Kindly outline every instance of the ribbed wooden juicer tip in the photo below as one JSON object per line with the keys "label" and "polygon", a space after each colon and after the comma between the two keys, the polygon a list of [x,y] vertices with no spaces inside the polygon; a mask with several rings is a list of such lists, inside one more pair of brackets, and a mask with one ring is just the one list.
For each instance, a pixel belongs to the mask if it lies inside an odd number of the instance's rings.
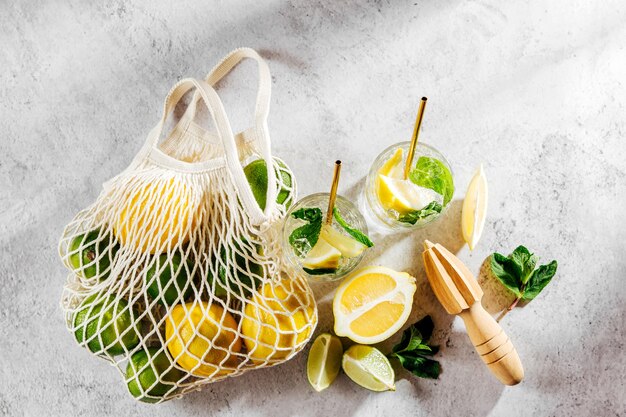
{"label": "ribbed wooden juicer tip", "polygon": [[464,264],[453,254],[440,244],[435,244],[425,240],[423,256],[426,274],[433,291],[440,302],[449,314],[459,315],[463,320],[470,338],[482,360],[496,377],[505,385],[514,385],[522,381],[524,374],[523,367],[516,350],[508,337],[500,326],[489,313],[484,310],[481,303],[483,292],[475,278]]}

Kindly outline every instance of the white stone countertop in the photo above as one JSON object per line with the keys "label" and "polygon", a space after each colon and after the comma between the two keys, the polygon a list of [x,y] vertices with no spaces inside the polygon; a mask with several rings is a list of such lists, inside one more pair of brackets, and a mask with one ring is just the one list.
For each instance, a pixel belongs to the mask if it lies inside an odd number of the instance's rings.
{"label": "white stone countertop", "polygon": [[[435,416],[626,416],[625,296],[626,292],[626,4],[623,0],[605,1],[278,1],[205,1],[117,2],[5,1],[0,7],[0,400],[0,416]],[[342,374],[331,388],[317,395],[309,386],[305,375],[306,350],[288,363],[207,386],[203,391],[155,407],[136,403],[127,393],[119,373],[78,346],[65,328],[59,301],[66,273],[55,249],[65,223],[98,196],[103,182],[125,168],[160,115],[164,96],[178,79],[189,76],[201,77],[226,53],[238,46],[254,47],[267,59],[274,79],[269,123],[275,154],[284,158],[297,174],[301,196],[327,190],[333,160],[344,160],[340,193],[358,199],[368,168],[381,149],[409,137],[421,95],[429,98],[420,139],[439,148],[452,163],[458,189],[452,207],[435,225],[410,235],[376,236],[377,246],[364,262],[405,270],[417,277],[418,289],[410,322],[431,313],[444,372],[438,381],[418,379],[398,370],[397,392],[373,393],[359,387]],[[447,244],[476,274],[492,251],[508,253],[522,243],[546,260],[559,260],[557,277],[533,302],[510,313],[502,323],[524,363],[527,378],[518,386],[505,388],[493,378],[474,352],[459,318],[448,316],[434,297],[425,278],[418,247],[424,237]],[[472,173],[483,162],[490,187],[490,204],[484,237],[473,254],[462,243],[459,224],[461,201]],[[240,81],[254,81],[252,64],[246,64],[220,87],[235,127],[247,127],[255,87],[236,88]],[[333,285],[315,286],[321,317],[316,333],[331,330]],[[512,300],[482,269],[487,306],[493,311]]]}

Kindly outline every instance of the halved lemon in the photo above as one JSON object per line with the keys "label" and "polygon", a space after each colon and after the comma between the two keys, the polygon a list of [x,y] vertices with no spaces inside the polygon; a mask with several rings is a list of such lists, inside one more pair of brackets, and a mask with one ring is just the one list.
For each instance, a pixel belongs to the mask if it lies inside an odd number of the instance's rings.
{"label": "halved lemon", "polygon": [[328,243],[321,235],[316,244],[308,253],[302,264],[306,269],[333,269],[338,267],[341,256],[341,252],[333,246]]}
{"label": "halved lemon", "polygon": [[386,210],[394,210],[401,214],[419,210],[423,208],[433,201],[440,203],[444,202],[441,195],[430,189],[418,186],[408,179],[399,179],[383,175],[379,175],[377,179],[377,194],[381,203]]}
{"label": "halved lemon", "polygon": [[403,148],[398,148],[392,156],[382,166],[379,170],[377,174],[387,176],[394,178],[402,178],[403,174],[402,160],[403,160]]}
{"label": "halved lemon", "polygon": [[367,247],[367,246],[351,237],[343,234],[329,225],[324,225],[321,230],[320,237],[341,252],[344,257],[351,258],[359,256]]}
{"label": "halved lemon", "polygon": [[335,320],[334,329],[337,336],[345,336],[358,343],[369,344],[377,343],[387,339],[400,329],[408,318],[412,307],[413,297],[416,289],[415,278],[404,272],[398,272],[386,267],[377,266],[363,268],[352,273],[338,288],[333,301],[333,311]]}
{"label": "halved lemon", "polygon": [[463,202],[462,213],[462,232],[464,239],[472,251],[481,237],[484,227],[486,216],[488,197],[488,187],[482,164],[481,165],[470,182]]}

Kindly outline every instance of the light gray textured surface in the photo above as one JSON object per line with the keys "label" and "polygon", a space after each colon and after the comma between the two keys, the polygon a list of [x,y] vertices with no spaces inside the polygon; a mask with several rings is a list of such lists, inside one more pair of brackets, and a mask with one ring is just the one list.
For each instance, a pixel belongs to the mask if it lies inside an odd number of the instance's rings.
{"label": "light gray textured surface", "polygon": [[[258,2],[97,2],[2,2],[0,18],[0,271],[0,416],[135,415],[168,416],[318,416],[386,415],[443,416],[626,416],[625,300],[626,108],[626,4],[622,1],[426,1],[318,2],[273,0]],[[277,368],[252,372],[155,408],[132,401],[115,370],[76,346],[64,327],[58,301],[66,273],[58,258],[55,246],[65,223],[99,194],[101,183],[125,167],[160,114],[163,99],[172,84],[184,76],[203,76],[221,56],[237,46],[252,46],[268,59],[274,78],[270,124],[275,152],[293,167],[304,195],[325,190],[330,180],[330,165],[335,158],[344,159],[341,193],[355,199],[371,162],[387,145],[409,137],[420,95],[430,97],[421,139],[438,147],[453,164],[461,199],[474,168],[484,162],[491,193],[489,216],[482,241],[474,254],[462,247],[459,232],[460,201],[456,201],[444,219],[422,232],[399,237],[376,237],[378,245],[367,261],[413,272],[419,283],[412,320],[426,313],[434,315],[444,371],[439,381],[417,380],[400,371],[396,392],[370,393],[343,377],[320,395],[309,389],[305,374],[306,352]],[[417,247],[424,236],[451,246],[476,272],[491,251],[511,251],[517,244],[526,244],[546,259],[559,259],[558,276],[536,300],[506,317],[504,327],[515,343],[526,368],[526,381],[514,388],[502,388],[477,358],[457,318],[454,322],[435,301],[423,274]],[[245,127],[242,110],[250,110],[251,87],[223,93],[236,126]],[[316,286],[320,302],[320,332],[331,329],[330,299],[334,286]],[[490,309],[511,300],[489,279],[484,287]]]}

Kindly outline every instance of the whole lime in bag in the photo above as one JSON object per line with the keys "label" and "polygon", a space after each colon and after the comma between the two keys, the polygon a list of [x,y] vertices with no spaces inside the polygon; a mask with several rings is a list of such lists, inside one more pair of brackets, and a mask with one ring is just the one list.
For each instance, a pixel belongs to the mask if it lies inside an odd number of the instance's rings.
{"label": "whole lime in bag", "polygon": [[89,279],[98,276],[100,280],[105,280],[110,274],[112,260],[120,246],[117,242],[111,243],[108,235],[101,236],[101,230],[97,229],[86,233],[75,236],[70,243],[69,252],[69,261],[74,271],[83,277]]}
{"label": "whole lime in bag", "polygon": [[73,323],[76,341],[82,345],[86,343],[89,350],[95,353],[105,352],[112,356],[116,356],[132,349],[139,343],[139,332],[134,322],[135,313],[128,306],[128,302],[124,299],[109,295],[98,300],[99,294],[93,294],[82,302],[74,316]]}
{"label": "whole lime in bag", "polygon": [[131,395],[140,401],[148,403],[155,403],[161,400],[162,397],[169,392],[184,375],[181,370],[173,366],[171,361],[167,353],[159,347],[148,347],[150,348],[140,350],[132,355],[128,363],[126,371],[127,386]]}
{"label": "whole lime in bag", "polygon": [[183,263],[181,254],[176,252],[171,255],[163,254],[153,258],[151,266],[146,273],[146,279],[147,291],[149,295],[163,305],[167,306],[171,306],[177,303],[181,303],[192,293],[192,286],[189,282],[189,275],[192,271],[192,267],[190,262]]}
{"label": "whole lime in bag", "polygon": [[[244,169],[244,172],[252,190],[254,196],[261,209],[264,210],[266,206],[266,200],[268,184],[267,165],[264,159],[258,159],[248,164]],[[291,193],[293,184],[292,179],[293,172],[281,161],[275,158],[276,162],[281,168],[280,170],[276,169],[275,171],[279,181],[284,185],[279,191],[276,198],[276,202],[281,205],[284,205]],[[293,201],[290,200],[286,206],[287,210]]]}

